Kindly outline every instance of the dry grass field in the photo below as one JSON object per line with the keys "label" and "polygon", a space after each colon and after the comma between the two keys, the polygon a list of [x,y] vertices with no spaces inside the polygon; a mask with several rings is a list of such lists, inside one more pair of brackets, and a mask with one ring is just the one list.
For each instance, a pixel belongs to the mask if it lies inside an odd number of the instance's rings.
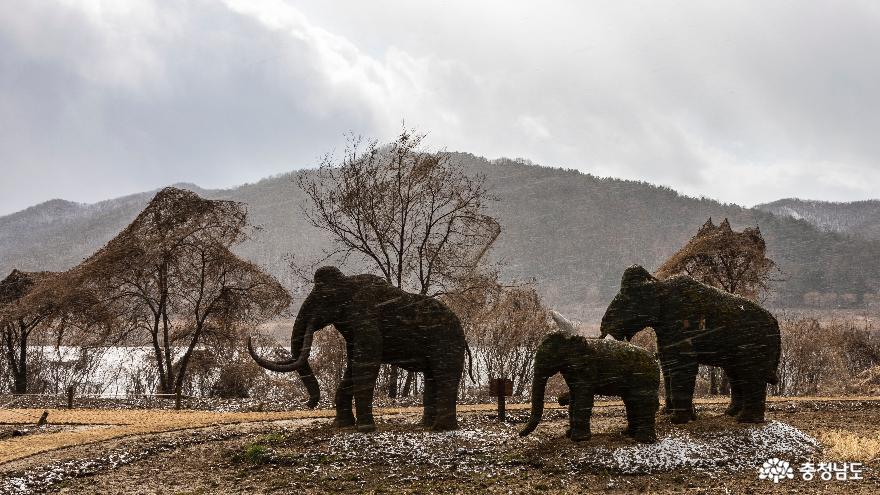
{"label": "dry grass field", "polygon": [[[333,418],[333,410],[298,410],[283,412],[222,412],[200,411],[82,409],[48,409],[48,425],[70,427],[43,431],[36,430],[27,435],[8,437],[0,440],[0,465],[46,451],[100,442],[122,437],[234,424],[322,418]],[[31,426],[36,424],[44,409],[0,409],[0,427],[13,428],[17,426]],[[414,414],[421,412],[419,407],[376,408],[377,415]],[[460,405],[459,411],[494,411],[496,406],[490,404]],[[527,404],[509,404],[508,410],[521,410],[527,408]],[[596,402],[597,407],[609,406],[616,402]],[[547,408],[559,407],[548,403]]]}
{"label": "dry grass field", "polygon": [[[594,437],[590,442],[573,444],[563,437],[568,417],[564,409],[548,404],[544,424],[531,436],[521,440],[516,433],[527,415],[527,404],[510,404],[509,423],[499,424],[494,418],[494,404],[460,405],[462,429],[452,434],[431,434],[416,426],[420,408],[385,408],[378,410],[379,432],[368,436],[328,427],[331,410],[275,412],[213,412],[206,411],[49,409],[48,427],[33,428],[43,409],[1,409],[0,428],[27,430],[25,435],[0,438],[0,493],[61,490],[70,493],[284,493],[296,490],[308,493],[347,491],[378,493],[461,493],[475,490],[479,492],[672,492],[741,493],[783,489],[755,477],[756,458],[779,450],[776,455],[845,462],[854,461],[865,463],[865,480],[808,484],[800,479],[790,480],[784,490],[873,493],[880,489],[875,473],[880,463],[880,399],[872,397],[772,398],[766,426],[740,426],[720,413],[725,400],[699,399],[700,421],[684,426],[670,425],[665,417],[658,417],[659,445],[640,447],[619,433],[625,423],[619,401],[598,402],[593,420]],[[818,450],[811,454],[808,448],[818,439]]]}

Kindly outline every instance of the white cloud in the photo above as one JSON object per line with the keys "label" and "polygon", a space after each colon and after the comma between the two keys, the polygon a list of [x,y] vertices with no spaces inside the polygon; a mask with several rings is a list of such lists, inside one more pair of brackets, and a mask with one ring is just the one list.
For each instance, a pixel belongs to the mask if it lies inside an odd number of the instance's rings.
{"label": "white cloud", "polygon": [[522,115],[517,119],[517,123],[527,137],[534,139],[546,140],[551,138],[552,136],[549,130],[544,123],[544,118],[527,115]]}
{"label": "white cloud", "polygon": [[839,200],[876,196],[880,143],[874,136],[880,125],[880,66],[873,62],[880,47],[880,8],[874,2],[685,2],[672,5],[655,2],[398,2],[242,0],[131,1],[36,1],[0,9],[0,162],[6,183],[42,185],[36,191],[20,186],[0,199],[0,214],[55,196],[78,200],[94,200],[178,181],[193,181],[209,187],[229,185],[316,163],[316,158],[340,144],[346,131],[389,140],[404,121],[428,132],[432,145],[490,156],[522,156],[547,165],[573,167],[596,174],[640,179],[668,185],[687,193],[747,204],[794,196]]}

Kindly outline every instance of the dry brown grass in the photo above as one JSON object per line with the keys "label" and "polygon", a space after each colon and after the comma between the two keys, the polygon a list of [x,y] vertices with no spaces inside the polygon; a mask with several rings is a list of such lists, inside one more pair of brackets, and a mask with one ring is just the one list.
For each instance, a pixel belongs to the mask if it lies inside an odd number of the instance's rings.
{"label": "dry brown grass", "polygon": [[880,459],[880,432],[876,431],[857,434],[842,430],[830,430],[818,432],[818,438],[826,448],[826,457],[831,458],[859,462],[872,461]]}
{"label": "dry brown grass", "polygon": [[[49,409],[48,423],[59,425],[91,425],[100,427],[69,430],[43,434],[34,434],[0,440],[0,464],[48,451],[72,446],[100,442],[120,437],[206,427],[214,425],[315,418],[329,418],[334,416],[334,410],[317,410],[274,412],[220,412],[198,411],[142,410]],[[0,424],[29,425],[36,424],[43,409],[1,409],[0,414]],[[380,408],[376,410],[376,415],[389,415],[405,413],[418,413],[422,409],[418,407]],[[492,410],[495,405],[459,405],[460,411]],[[529,407],[524,404],[510,404],[507,409],[515,410]]]}
{"label": "dry brown grass", "polygon": [[[44,434],[35,434],[11,438],[0,441],[0,464],[50,450],[72,446],[104,441],[119,437],[217,425],[257,421],[270,421],[284,419],[332,417],[333,411],[302,411],[253,413],[227,413],[195,411],[141,410],[90,410],[86,409],[64,410],[49,409],[49,424],[80,425],[102,425],[100,428],[77,429]],[[0,423],[13,424],[35,424],[43,411],[38,409],[17,409],[13,410],[0,410]]]}

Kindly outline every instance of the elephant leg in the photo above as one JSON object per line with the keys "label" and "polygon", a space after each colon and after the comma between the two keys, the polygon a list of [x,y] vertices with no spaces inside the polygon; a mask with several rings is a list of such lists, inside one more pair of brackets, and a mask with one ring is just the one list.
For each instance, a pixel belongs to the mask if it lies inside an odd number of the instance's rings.
{"label": "elephant leg", "polygon": [[353,392],[354,387],[351,375],[351,371],[352,367],[350,362],[348,362],[344,374],[337,390],[335,398],[336,416],[332,426],[341,427],[346,427],[355,425],[355,419],[352,408]]}
{"label": "elephant leg", "polygon": [[664,401],[663,414],[672,414],[671,385],[671,375],[670,373],[667,359],[661,357],[660,362],[664,386]]}
{"label": "elephant leg", "polygon": [[725,411],[726,415],[735,417],[743,410],[743,385],[741,379],[739,370],[733,368],[729,368],[724,370],[727,375],[730,386],[731,394],[731,401],[729,406]]}
{"label": "elephant leg", "polygon": [[426,427],[430,427],[434,425],[437,411],[436,409],[437,395],[436,383],[433,374],[429,369],[424,372],[424,391],[423,398],[424,410],[421,424]]}
{"label": "elephant leg", "polygon": [[629,394],[625,394],[622,398],[624,403],[627,422],[627,426],[624,431],[624,435],[628,436],[632,436],[632,429],[634,421],[634,409],[635,405],[633,404]]}
{"label": "elephant leg", "polygon": [[565,434],[567,438],[571,438],[572,432],[572,428],[575,411],[575,407],[573,403],[574,391],[570,388],[565,397],[565,404],[560,404],[568,407],[569,419],[569,428],[567,428]]}
{"label": "elephant leg", "polygon": [[445,431],[458,429],[456,410],[458,389],[458,383],[436,383],[437,397],[436,417],[431,429],[434,431]]}
{"label": "elephant leg", "polygon": [[656,413],[659,408],[659,401],[655,390],[646,389],[642,390],[630,391],[624,398],[624,402],[627,414],[628,427],[624,433],[640,443],[654,443],[657,439],[655,429],[655,419]]}
{"label": "elephant leg", "polygon": [[431,430],[438,431],[454,430],[458,428],[457,417],[457,404],[459,385],[464,370],[465,352],[463,347],[458,356],[445,362],[440,358],[435,358],[431,365],[434,374],[436,395],[436,418]]}
{"label": "elephant leg", "polygon": [[570,387],[570,398],[569,411],[570,429],[567,435],[572,441],[585,441],[591,438],[590,420],[594,401],[594,394],[592,389],[584,386]]}
{"label": "elephant leg", "polygon": [[296,370],[298,373],[309,395],[309,398],[306,406],[311,409],[315,408],[317,406],[320,399],[320,390],[318,382],[307,360],[302,367]]}
{"label": "elephant leg", "polygon": [[737,422],[750,423],[763,423],[765,413],[767,386],[766,380],[763,375],[758,376],[752,376],[742,381],[741,389],[742,397],[742,408],[737,417]]}
{"label": "elephant leg", "polygon": [[670,367],[672,371],[670,379],[671,383],[672,416],[671,421],[675,424],[683,424],[696,418],[693,402],[693,397],[698,365],[696,362],[683,361],[679,360],[674,367]]}
{"label": "elephant leg", "polygon": [[352,361],[352,373],[353,393],[356,411],[356,421],[358,432],[372,432],[376,429],[372,411],[372,406],[375,387],[380,367],[380,361],[376,359],[368,361]]}

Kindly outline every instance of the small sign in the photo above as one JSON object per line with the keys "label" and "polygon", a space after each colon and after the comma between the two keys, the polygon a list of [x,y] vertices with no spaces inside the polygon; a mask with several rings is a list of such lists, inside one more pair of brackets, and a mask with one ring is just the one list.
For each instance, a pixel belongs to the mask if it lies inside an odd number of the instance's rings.
{"label": "small sign", "polygon": [[513,381],[509,379],[498,378],[496,379],[490,379],[490,394],[494,396],[499,396],[501,395],[500,391],[503,390],[503,396],[511,396],[513,391]]}

